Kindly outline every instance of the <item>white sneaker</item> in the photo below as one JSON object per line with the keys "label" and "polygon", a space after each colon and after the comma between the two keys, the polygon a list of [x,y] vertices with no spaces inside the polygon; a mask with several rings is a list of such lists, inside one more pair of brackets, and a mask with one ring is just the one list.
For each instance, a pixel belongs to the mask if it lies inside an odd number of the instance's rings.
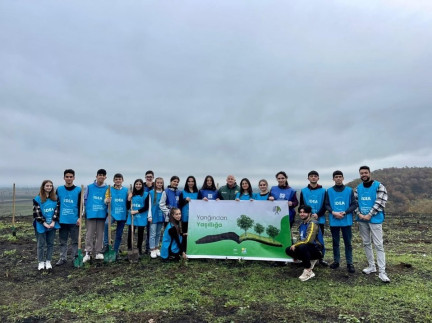
{"label": "white sneaker", "polygon": [[310,270],[312,270],[317,262],[319,260],[312,260],[310,261],[311,265]]}
{"label": "white sneaker", "polygon": [[98,260],[104,260],[104,255],[102,253],[98,253],[98,255],[97,253],[95,259]]}
{"label": "white sneaker", "polygon": [[299,276],[299,279],[302,281],[306,281],[315,276],[314,272],[312,270],[304,269],[304,270],[301,276]]}
{"label": "white sneaker", "polygon": [[155,259],[156,257],[157,259],[157,255],[156,250],[152,250],[150,253],[151,258]]}
{"label": "white sneaker", "polygon": [[51,262],[50,261],[46,261],[45,263],[45,267],[47,270],[51,270],[52,268]]}
{"label": "white sneaker", "polygon": [[89,261],[91,259],[90,254],[87,253],[84,257],[83,259],[83,263],[85,263]]}
{"label": "white sneaker", "polygon": [[45,269],[45,262],[40,262],[39,261],[38,268],[39,271]]}
{"label": "white sneaker", "polygon": [[374,266],[369,266],[365,268],[362,271],[363,273],[368,275],[372,273],[375,273],[376,271],[376,267]]}
{"label": "white sneaker", "polygon": [[385,272],[380,272],[379,274],[379,278],[385,283],[390,283],[390,280]]}
{"label": "white sneaker", "polygon": [[160,256],[160,250],[158,249],[156,249],[156,254],[159,258]]}

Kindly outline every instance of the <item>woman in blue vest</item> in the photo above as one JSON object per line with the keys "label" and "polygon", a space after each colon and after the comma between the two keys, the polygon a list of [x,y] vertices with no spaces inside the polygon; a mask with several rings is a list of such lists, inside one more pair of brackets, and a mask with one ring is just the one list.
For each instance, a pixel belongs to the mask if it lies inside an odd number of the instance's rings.
{"label": "woman in blue vest", "polygon": [[255,194],[255,199],[258,200],[268,200],[270,192],[269,192],[268,188],[268,184],[267,180],[263,179],[261,179],[258,184],[260,192]]}
{"label": "woman in blue vest", "polygon": [[[187,176],[186,183],[184,189],[180,195],[179,208],[180,206],[182,217],[181,215],[182,227],[183,233],[185,234],[188,232],[189,210],[189,201],[198,199],[198,190],[195,177],[193,176]],[[185,235],[184,240],[185,251],[187,247],[187,240]]]}
{"label": "woman in blue vest", "polygon": [[44,269],[51,270],[52,268],[51,262],[56,230],[60,228],[58,221],[59,219],[59,207],[52,180],[44,180],[41,185],[39,193],[33,200],[33,216],[35,220],[37,243],[38,271]]}
{"label": "woman in blue vest", "polygon": [[253,190],[252,189],[250,181],[246,178],[243,178],[240,182],[240,192],[237,193],[235,199],[236,201],[245,200],[254,200]]}
{"label": "woman in blue vest", "polygon": [[131,222],[131,215],[134,215],[134,229],[138,227],[138,234],[137,247],[140,255],[143,255],[142,245],[144,238],[144,230],[148,223],[152,221],[151,202],[149,193],[144,191],[144,183],[142,179],[138,179],[134,181],[133,191],[128,194],[128,200],[132,205],[129,212],[126,224],[129,225],[128,232],[128,250],[132,250],[132,244],[131,239],[132,235]]}
{"label": "woman in blue vest", "polygon": [[153,259],[160,255],[159,245],[160,241],[160,236],[162,228],[164,221],[164,215],[160,207],[160,200],[162,196],[164,189],[164,183],[163,178],[159,177],[155,178],[154,190],[150,190],[150,194],[152,202],[152,222],[150,225],[150,232],[149,241],[150,255]]}
{"label": "woman in blue vest", "polygon": [[200,190],[199,189],[198,199],[207,201],[210,200],[214,200],[218,199],[218,193],[213,177],[209,175],[208,174],[205,178],[204,182]]}
{"label": "woman in blue vest", "polygon": [[278,186],[273,186],[270,191],[269,200],[286,200],[288,201],[290,221],[290,227],[292,227],[294,223],[295,213],[295,208],[299,204],[296,195],[296,191],[289,186],[287,181],[288,177],[284,171],[279,171],[275,176],[278,182]]}
{"label": "woman in blue vest", "polygon": [[179,206],[181,209],[182,217],[181,217],[183,233],[187,233],[188,231],[189,209],[189,202],[192,200],[196,200],[198,197],[198,190],[195,177],[193,176],[188,176],[186,180],[186,183],[184,189],[181,193],[180,195]]}
{"label": "woman in blue vest", "polygon": [[180,209],[176,208],[171,208],[169,216],[169,222],[164,232],[161,249],[161,258],[164,260],[179,260],[181,255],[182,259],[187,259],[186,250],[184,244],[183,234],[181,224],[181,213]]}

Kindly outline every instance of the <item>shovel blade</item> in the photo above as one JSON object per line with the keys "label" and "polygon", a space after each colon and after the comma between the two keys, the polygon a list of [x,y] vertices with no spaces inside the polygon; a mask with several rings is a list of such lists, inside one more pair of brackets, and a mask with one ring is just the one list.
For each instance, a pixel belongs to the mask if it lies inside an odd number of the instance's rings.
{"label": "shovel blade", "polygon": [[81,249],[79,249],[78,252],[77,256],[74,260],[74,267],[79,268],[84,266],[83,259],[83,254]]}
{"label": "shovel blade", "polygon": [[109,245],[106,252],[104,254],[104,262],[111,263],[116,261],[116,254],[115,249],[114,251],[110,245]]}

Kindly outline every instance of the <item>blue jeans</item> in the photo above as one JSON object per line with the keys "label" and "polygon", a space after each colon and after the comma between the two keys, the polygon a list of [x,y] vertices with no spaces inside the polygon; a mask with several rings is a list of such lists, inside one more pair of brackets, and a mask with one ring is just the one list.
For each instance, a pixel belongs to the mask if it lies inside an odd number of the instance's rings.
{"label": "blue jeans", "polygon": [[340,232],[342,232],[343,239],[345,248],[345,256],[347,265],[349,264],[353,264],[352,253],[352,242],[351,244],[352,236],[352,226],[331,226],[330,228],[332,236],[333,250],[333,254],[334,262],[339,263],[340,261]]}
{"label": "blue jeans", "polygon": [[[52,229],[52,230],[47,231],[44,233],[37,233],[37,253],[38,261],[40,262],[47,261],[51,261],[53,252],[54,240],[55,240],[56,230]],[[46,255],[45,252],[45,247],[46,249]]]}
{"label": "blue jeans", "polygon": [[[116,232],[115,236],[114,249],[117,254],[119,252],[119,248],[121,244],[123,232],[126,221],[127,220],[121,221],[117,221],[113,219],[115,218],[111,218],[111,225],[115,222],[117,222]],[[104,246],[108,246],[108,216],[105,222],[104,237]]]}
{"label": "blue jeans", "polygon": [[159,247],[160,240],[160,236],[163,223],[151,223],[150,226],[150,234],[149,245],[151,250],[156,248]]}

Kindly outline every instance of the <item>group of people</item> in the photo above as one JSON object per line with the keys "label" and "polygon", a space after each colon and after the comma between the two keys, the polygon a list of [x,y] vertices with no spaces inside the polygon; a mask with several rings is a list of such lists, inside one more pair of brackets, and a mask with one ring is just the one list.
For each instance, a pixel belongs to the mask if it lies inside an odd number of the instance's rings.
{"label": "group of people", "polygon": [[163,177],[154,178],[154,172],[150,170],[145,173],[145,180],[136,179],[130,189],[123,187],[123,177],[121,173],[114,174],[112,187],[105,184],[107,172],[103,169],[98,169],[94,183],[89,184],[83,194],[80,187],[74,185],[75,173],[71,168],[64,171],[65,185],[61,186],[55,191],[52,180],[43,181],[38,195],[33,201],[33,212],[37,241],[38,270],[52,269],[51,263],[56,230],[59,229],[60,257],[56,265],[61,266],[67,263],[68,240],[70,242],[72,259],[77,256],[80,220],[80,207],[82,202],[86,224],[85,250],[84,263],[93,258],[102,261],[109,244],[108,233],[109,220],[117,224],[113,248],[118,257],[124,228],[128,224],[127,249],[132,250],[132,227],[138,232],[137,247],[140,255],[149,252],[151,258],[160,257],[165,260],[187,258],[186,252],[189,215],[189,202],[194,199],[209,200],[287,200],[289,211],[290,225],[293,226],[295,218],[295,208],[300,204],[299,211],[301,222],[299,229],[300,239],[285,251],[290,257],[302,261],[304,269],[300,279],[304,281],[315,276],[312,269],[318,261],[324,266],[328,265],[324,260],[325,251],[323,237],[326,220],[325,213],[329,213],[329,222],[333,246],[333,262],[329,267],[336,270],[340,265],[340,231],[344,240],[347,269],[350,273],[354,273],[351,244],[353,217],[358,221],[368,264],[363,273],[368,274],[377,272],[371,242],[375,245],[380,279],[385,282],[390,281],[385,271],[385,256],[383,245],[382,224],[384,220],[384,209],[387,199],[386,188],[380,183],[371,179],[369,166],[361,166],[360,173],[362,183],[354,190],[343,184],[343,174],[340,170],[333,173],[334,186],[326,190],[318,184],[319,176],[318,172],[312,170],[308,175],[309,185],[300,191],[300,203],[297,199],[296,191],[288,185],[288,175],[282,170],[275,175],[278,185],[270,188],[265,178],[259,181],[259,193],[254,193],[249,179],[243,178],[238,186],[234,175],[228,175],[224,186],[217,188],[213,177],[209,175],[205,177],[202,187],[198,189],[195,176],[187,177],[183,191],[179,189],[180,178],[172,175],[169,185],[165,189]]}
{"label": "group of people", "polygon": [[386,273],[386,265],[383,241],[383,233],[382,226],[385,217],[384,210],[388,197],[386,187],[379,182],[371,178],[370,167],[361,165],[359,171],[362,182],[354,189],[343,184],[343,173],[339,170],[333,171],[333,178],[335,185],[326,190],[318,184],[319,174],[315,171],[308,172],[309,185],[301,190],[300,199],[301,205],[298,209],[301,222],[299,229],[299,240],[286,249],[286,253],[293,258],[301,260],[304,268],[299,280],[305,281],[315,276],[313,269],[318,260],[324,266],[328,265],[323,259],[325,252],[323,236],[326,220],[325,215],[328,211],[329,226],[332,238],[333,256],[333,262],[329,265],[332,270],[340,267],[340,234],[342,234],[345,250],[345,257],[348,273],[354,273],[355,269],[353,264],[352,245],[352,227],[354,218],[358,223],[360,236],[362,240],[368,264],[362,271],[365,275],[377,272],[372,244],[375,246],[379,275],[379,279],[387,284],[391,281]]}

